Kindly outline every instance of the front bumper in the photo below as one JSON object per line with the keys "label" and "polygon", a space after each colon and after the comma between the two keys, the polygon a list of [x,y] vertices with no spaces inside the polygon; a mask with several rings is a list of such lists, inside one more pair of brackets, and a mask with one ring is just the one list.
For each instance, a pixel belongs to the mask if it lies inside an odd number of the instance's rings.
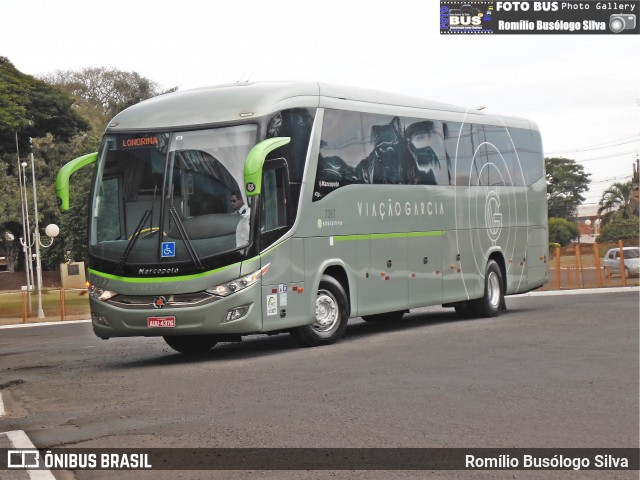
{"label": "front bumper", "polygon": [[[152,301],[140,304],[123,306],[116,295],[112,301],[100,301],[92,298],[90,302],[93,328],[96,335],[101,338],[137,336],[196,335],[207,334],[246,334],[260,332],[262,328],[262,308],[260,298],[260,284],[258,283],[234,294],[198,304],[187,304],[178,306],[175,302],[167,302],[166,308],[155,308]],[[175,327],[148,327],[148,317],[175,317]],[[227,321],[227,316],[229,311],[242,306],[248,307],[247,311],[238,319]]]}

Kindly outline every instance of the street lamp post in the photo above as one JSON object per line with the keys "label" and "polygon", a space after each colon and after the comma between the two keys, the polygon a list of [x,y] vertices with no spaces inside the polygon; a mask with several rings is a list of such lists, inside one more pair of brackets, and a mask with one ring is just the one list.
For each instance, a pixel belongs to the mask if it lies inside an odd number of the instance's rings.
{"label": "street lamp post", "polygon": [[38,303],[38,310],[37,314],[39,319],[45,318],[44,312],[42,306],[42,267],[41,262],[40,247],[47,248],[51,246],[55,238],[59,233],[59,227],[54,224],[49,224],[45,229],[45,234],[50,238],[50,242],[47,246],[41,242],[37,219],[36,217],[36,228],[34,234],[34,239],[36,254],[37,273]]}
{"label": "street lamp post", "polygon": [[[21,164],[24,174],[24,183],[21,179],[21,188],[24,187],[24,197],[20,197],[23,204],[23,210],[26,214],[26,221],[23,225],[24,233],[24,238],[20,239],[22,245],[25,250],[25,254],[30,256],[31,246],[35,246],[36,274],[38,301],[38,308],[37,317],[41,319],[45,318],[44,312],[42,306],[42,270],[40,248],[47,248],[51,246],[55,237],[59,234],[59,229],[57,225],[53,224],[48,225],[45,229],[45,233],[51,240],[48,246],[41,242],[39,228],[37,195],[35,175],[34,154],[30,153],[32,173],[35,230],[34,228],[33,239],[30,233],[30,226],[28,220],[28,202],[26,190],[26,161]],[[28,270],[27,275],[28,283],[33,280],[33,276],[31,265],[32,259],[30,258],[26,267]],[[30,294],[31,284],[26,287]]]}
{"label": "street lamp post", "polygon": [[34,284],[33,279],[33,259],[31,251],[32,240],[31,239],[31,230],[29,217],[26,178],[26,169],[27,163],[18,161],[18,165],[22,219],[23,236],[20,240],[25,258],[25,268],[27,280],[26,290],[28,297],[28,314],[32,315],[31,294]]}

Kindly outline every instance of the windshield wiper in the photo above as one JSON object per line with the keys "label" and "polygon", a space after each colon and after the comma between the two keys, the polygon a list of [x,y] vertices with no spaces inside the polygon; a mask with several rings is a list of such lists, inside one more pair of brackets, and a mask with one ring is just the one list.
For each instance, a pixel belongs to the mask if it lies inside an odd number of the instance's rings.
{"label": "windshield wiper", "polygon": [[148,208],[144,213],[138,225],[134,231],[133,235],[131,236],[123,254],[115,270],[116,275],[117,274],[121,273],[124,265],[127,259],[135,245],[139,237],[144,225],[149,218],[152,214],[152,210]]}
{"label": "windshield wiper", "polygon": [[188,252],[193,262],[200,270],[205,270],[201,262],[196,253],[192,243],[188,235],[184,226],[179,217],[177,210],[172,206],[169,207],[169,212],[175,223],[179,233],[185,243]]}

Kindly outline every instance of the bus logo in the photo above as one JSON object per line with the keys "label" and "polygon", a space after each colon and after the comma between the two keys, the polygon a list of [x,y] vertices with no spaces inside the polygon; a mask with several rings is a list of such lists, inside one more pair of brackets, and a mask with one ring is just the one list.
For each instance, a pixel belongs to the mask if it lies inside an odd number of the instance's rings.
{"label": "bus logo", "polygon": [[40,465],[40,452],[36,449],[21,449],[19,450],[8,450],[7,455],[7,464],[9,469],[37,469]]}
{"label": "bus logo", "polygon": [[500,211],[500,199],[496,191],[490,191],[487,196],[485,206],[485,218],[487,229],[487,233],[493,244],[496,244],[501,232],[502,226],[502,214]]}
{"label": "bus logo", "polygon": [[167,302],[165,297],[161,296],[159,296],[155,298],[153,303],[154,307],[160,309],[165,307]]}

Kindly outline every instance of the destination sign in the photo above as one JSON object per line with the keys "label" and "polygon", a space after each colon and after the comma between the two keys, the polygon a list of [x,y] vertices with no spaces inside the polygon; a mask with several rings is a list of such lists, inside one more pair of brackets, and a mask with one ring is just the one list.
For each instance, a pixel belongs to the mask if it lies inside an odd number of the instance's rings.
{"label": "destination sign", "polygon": [[136,148],[148,146],[155,146],[159,144],[159,139],[155,136],[145,136],[143,137],[125,138],[121,140],[120,146],[123,148]]}

